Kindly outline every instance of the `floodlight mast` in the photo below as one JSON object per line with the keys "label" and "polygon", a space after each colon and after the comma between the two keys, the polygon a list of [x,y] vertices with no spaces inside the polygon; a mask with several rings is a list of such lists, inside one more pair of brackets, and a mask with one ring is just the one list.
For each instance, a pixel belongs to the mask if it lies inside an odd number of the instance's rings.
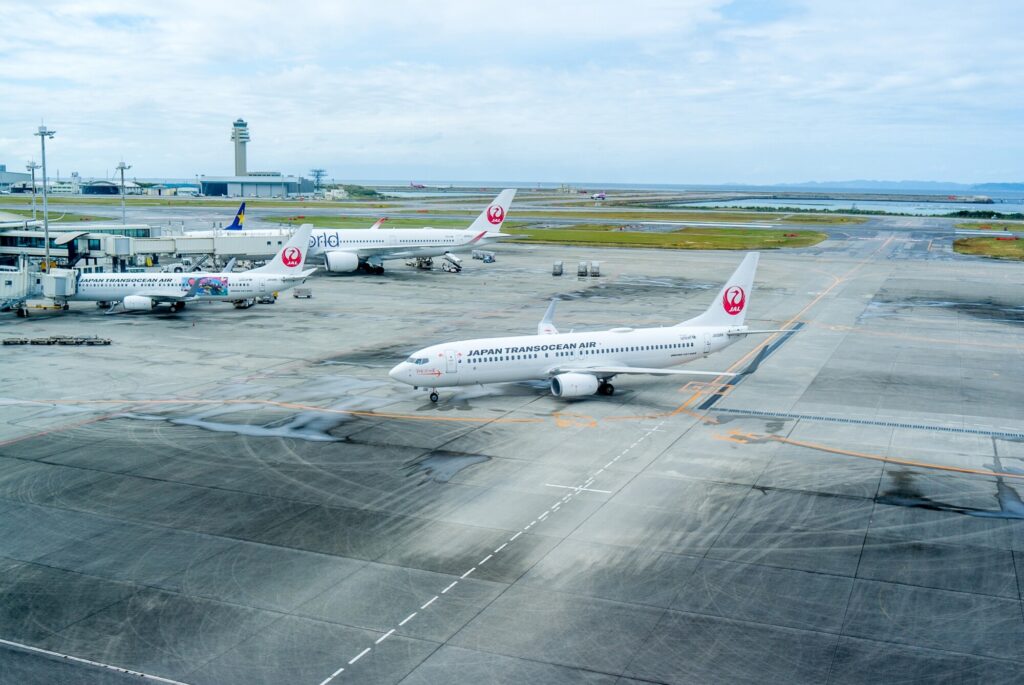
{"label": "floodlight mast", "polygon": [[36,208],[36,190],[35,171],[40,168],[40,165],[33,160],[30,160],[26,166],[26,169],[31,172],[32,192],[32,215],[33,221],[36,220],[37,215]]}
{"label": "floodlight mast", "polygon": [[50,241],[48,223],[47,184],[46,157],[46,151],[45,142],[47,138],[52,139],[57,131],[48,130],[45,125],[40,125],[36,134],[41,140],[41,147],[43,182],[43,207],[45,271],[49,272],[50,266]]}
{"label": "floodlight mast", "polygon": [[126,226],[125,211],[125,185],[124,174],[126,170],[132,168],[131,165],[126,164],[123,160],[119,162],[116,168],[120,172],[121,184],[121,198],[122,220],[122,226]]}

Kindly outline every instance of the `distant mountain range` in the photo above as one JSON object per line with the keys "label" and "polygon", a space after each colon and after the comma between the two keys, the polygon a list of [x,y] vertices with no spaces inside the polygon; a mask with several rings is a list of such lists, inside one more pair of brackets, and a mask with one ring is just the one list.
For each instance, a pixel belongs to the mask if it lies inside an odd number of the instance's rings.
{"label": "distant mountain range", "polygon": [[922,181],[907,180],[901,181],[852,180],[848,181],[809,182],[782,184],[775,186],[783,188],[818,189],[824,190],[845,189],[897,191],[917,190],[938,191],[953,190],[963,192],[1024,191],[1024,183],[1001,182],[995,183],[966,184],[950,182]]}

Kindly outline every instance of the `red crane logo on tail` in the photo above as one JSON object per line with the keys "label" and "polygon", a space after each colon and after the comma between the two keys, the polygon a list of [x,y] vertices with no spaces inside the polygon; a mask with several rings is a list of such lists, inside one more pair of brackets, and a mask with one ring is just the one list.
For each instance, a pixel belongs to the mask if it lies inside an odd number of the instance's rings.
{"label": "red crane logo on tail", "polygon": [[723,296],[722,304],[726,313],[734,316],[740,313],[744,309],[746,298],[744,290],[738,286],[732,286],[727,288]]}
{"label": "red crane logo on tail", "polygon": [[289,247],[282,251],[282,262],[287,267],[296,267],[302,262],[302,253],[300,249],[296,247]]}
{"label": "red crane logo on tail", "polygon": [[504,208],[499,205],[491,205],[487,211],[487,219],[492,224],[499,224],[504,220],[505,214]]}

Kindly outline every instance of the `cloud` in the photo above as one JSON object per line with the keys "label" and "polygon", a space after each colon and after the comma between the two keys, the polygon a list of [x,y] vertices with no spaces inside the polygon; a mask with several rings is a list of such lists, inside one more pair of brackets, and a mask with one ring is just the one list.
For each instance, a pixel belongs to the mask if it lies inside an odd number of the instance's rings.
{"label": "cloud", "polygon": [[31,134],[41,118],[58,131],[49,161],[63,170],[96,176],[124,155],[141,177],[231,172],[230,122],[239,115],[251,122],[250,167],[300,173],[318,165],[341,178],[563,180],[675,182],[766,182],[851,177],[934,178],[938,170],[956,180],[1012,179],[1019,174],[1021,96],[1015,84],[1024,66],[1014,4],[988,1],[969,7],[954,2],[794,2],[771,4],[701,0],[674,2],[477,2],[315,3],[300,10],[282,3],[179,2],[144,4],[108,0],[4,6],[0,42],[0,160],[16,168],[38,148]]}

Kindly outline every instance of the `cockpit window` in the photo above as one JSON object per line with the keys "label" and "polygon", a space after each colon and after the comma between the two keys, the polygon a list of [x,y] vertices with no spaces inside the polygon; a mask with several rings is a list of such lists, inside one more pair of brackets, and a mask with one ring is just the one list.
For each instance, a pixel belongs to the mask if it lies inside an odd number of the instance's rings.
{"label": "cockpit window", "polygon": [[422,358],[410,357],[407,361],[407,363],[419,365],[427,364],[429,360],[426,358]]}

